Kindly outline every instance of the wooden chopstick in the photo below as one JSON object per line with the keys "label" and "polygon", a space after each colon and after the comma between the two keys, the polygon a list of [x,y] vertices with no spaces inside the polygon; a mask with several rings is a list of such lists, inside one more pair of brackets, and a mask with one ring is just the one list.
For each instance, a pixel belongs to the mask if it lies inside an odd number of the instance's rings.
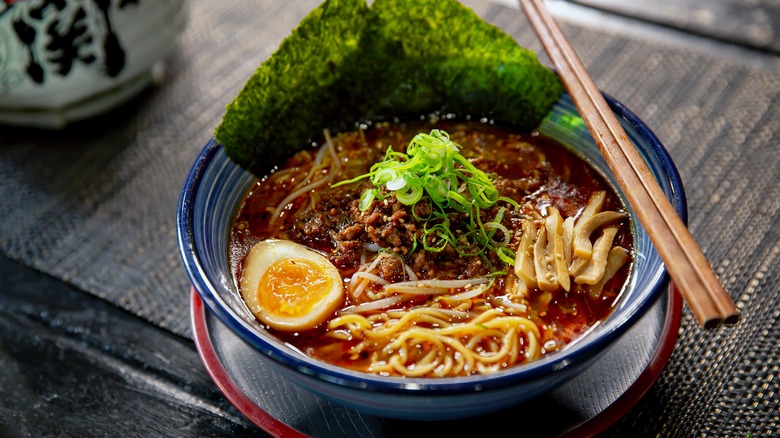
{"label": "wooden chopstick", "polygon": [[541,0],[518,0],[547,53],[557,70],[562,81],[630,203],[654,244],[671,277],[697,321],[703,328],[713,328],[722,324],[736,324],[740,319],[740,314],[701,250],[662,190],[588,73],[585,67]]}

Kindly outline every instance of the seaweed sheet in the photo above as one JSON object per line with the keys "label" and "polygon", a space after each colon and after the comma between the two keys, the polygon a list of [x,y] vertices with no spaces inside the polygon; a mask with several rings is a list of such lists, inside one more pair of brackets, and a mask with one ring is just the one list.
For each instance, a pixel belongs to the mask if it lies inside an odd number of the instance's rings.
{"label": "seaweed sheet", "polygon": [[479,117],[486,117],[514,125],[520,130],[530,130],[537,126],[564,91],[554,72],[539,62],[535,52],[522,47],[501,29],[484,21],[470,9],[455,0],[375,0],[370,8],[364,0],[326,0],[306,16],[271,57],[261,64],[227,108],[222,121],[215,131],[215,139],[223,145],[228,155],[240,165],[258,175],[266,173],[271,166],[320,137],[323,128],[337,130],[352,127],[359,120],[423,113],[438,110]]}

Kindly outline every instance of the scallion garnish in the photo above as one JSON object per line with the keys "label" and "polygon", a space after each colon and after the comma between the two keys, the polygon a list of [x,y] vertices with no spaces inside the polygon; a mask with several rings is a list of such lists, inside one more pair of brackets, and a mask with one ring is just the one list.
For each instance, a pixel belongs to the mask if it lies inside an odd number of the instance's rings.
{"label": "scallion garnish", "polygon": [[[459,152],[460,146],[449,139],[449,133],[434,128],[429,134],[421,133],[416,135],[408,145],[406,153],[396,152],[389,146],[384,159],[371,167],[369,172],[352,179],[334,184],[334,187],[369,178],[374,187],[363,191],[358,207],[365,212],[375,200],[380,201],[394,194],[399,203],[410,206],[415,218],[424,222],[422,245],[426,251],[440,252],[448,243],[462,256],[479,256],[494,271],[485,254],[485,250],[495,252],[499,259],[507,265],[513,265],[515,256],[508,246],[510,238],[508,231],[501,223],[508,209],[503,206],[491,221],[483,223],[480,212],[502,201],[515,209],[519,205],[513,200],[499,195],[489,176],[475,166]],[[451,227],[449,217],[454,211],[468,215],[469,219],[465,224],[466,229],[456,236]],[[414,206],[425,198],[431,202],[431,214],[426,218],[417,217]],[[499,242],[493,238],[497,230],[503,234]],[[504,269],[494,274],[506,273]]]}

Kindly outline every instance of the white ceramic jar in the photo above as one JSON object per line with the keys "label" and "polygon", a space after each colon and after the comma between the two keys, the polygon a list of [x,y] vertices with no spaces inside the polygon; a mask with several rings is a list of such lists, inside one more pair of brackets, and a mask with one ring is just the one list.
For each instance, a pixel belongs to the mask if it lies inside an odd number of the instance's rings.
{"label": "white ceramic jar", "polygon": [[162,77],[166,58],[172,53],[185,23],[184,0],[6,0],[0,3],[0,124],[52,128],[61,128],[70,122],[98,115],[129,99]]}

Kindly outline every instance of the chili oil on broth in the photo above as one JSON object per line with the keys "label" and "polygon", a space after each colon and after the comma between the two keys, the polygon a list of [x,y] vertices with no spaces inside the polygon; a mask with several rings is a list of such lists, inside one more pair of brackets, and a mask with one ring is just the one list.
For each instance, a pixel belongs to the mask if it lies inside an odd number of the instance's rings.
{"label": "chili oil on broth", "polygon": [[[598,294],[593,294],[594,285],[572,283],[569,289],[544,290],[539,286],[524,287],[510,265],[507,274],[493,277],[479,256],[464,257],[451,251],[427,252],[413,246],[423,227],[408,208],[401,208],[395,200],[374,201],[368,212],[357,208],[361,193],[372,185],[366,180],[333,188],[329,185],[362,175],[385,156],[388,146],[402,152],[416,134],[437,129],[445,130],[467,159],[490,176],[501,195],[520,203],[501,222],[511,234],[510,248],[520,247],[524,220],[535,223],[538,235],[544,232],[547,213],[555,209],[563,219],[583,217],[596,194],[604,195],[597,211],[625,213],[624,206],[603,177],[579,157],[541,133],[518,133],[507,127],[467,120],[430,119],[423,121],[375,123],[355,131],[335,134],[312,148],[294,154],[279,169],[259,180],[248,192],[237,213],[229,237],[230,262],[237,282],[242,278],[242,262],[254,245],[269,238],[293,241],[324,254],[339,271],[345,286],[344,303],[329,320],[310,330],[291,332],[269,329],[277,337],[307,355],[338,366],[374,374],[431,377],[489,373],[532,361],[561,349],[608,316],[629,276],[633,239],[627,218],[605,224],[588,239],[595,249],[605,225],[615,228],[611,250],[623,253],[623,260],[608,281],[600,281]],[[351,308],[370,308],[370,302],[386,303],[391,300],[376,277],[391,284],[413,280],[460,281],[471,278],[493,280],[468,287],[457,287],[432,295],[404,295],[388,309],[351,313]],[[486,259],[495,266],[501,266],[494,254]],[[488,221],[496,209],[480,212]],[[450,301],[450,296],[468,298]],[[372,272],[360,274],[372,266]]]}

